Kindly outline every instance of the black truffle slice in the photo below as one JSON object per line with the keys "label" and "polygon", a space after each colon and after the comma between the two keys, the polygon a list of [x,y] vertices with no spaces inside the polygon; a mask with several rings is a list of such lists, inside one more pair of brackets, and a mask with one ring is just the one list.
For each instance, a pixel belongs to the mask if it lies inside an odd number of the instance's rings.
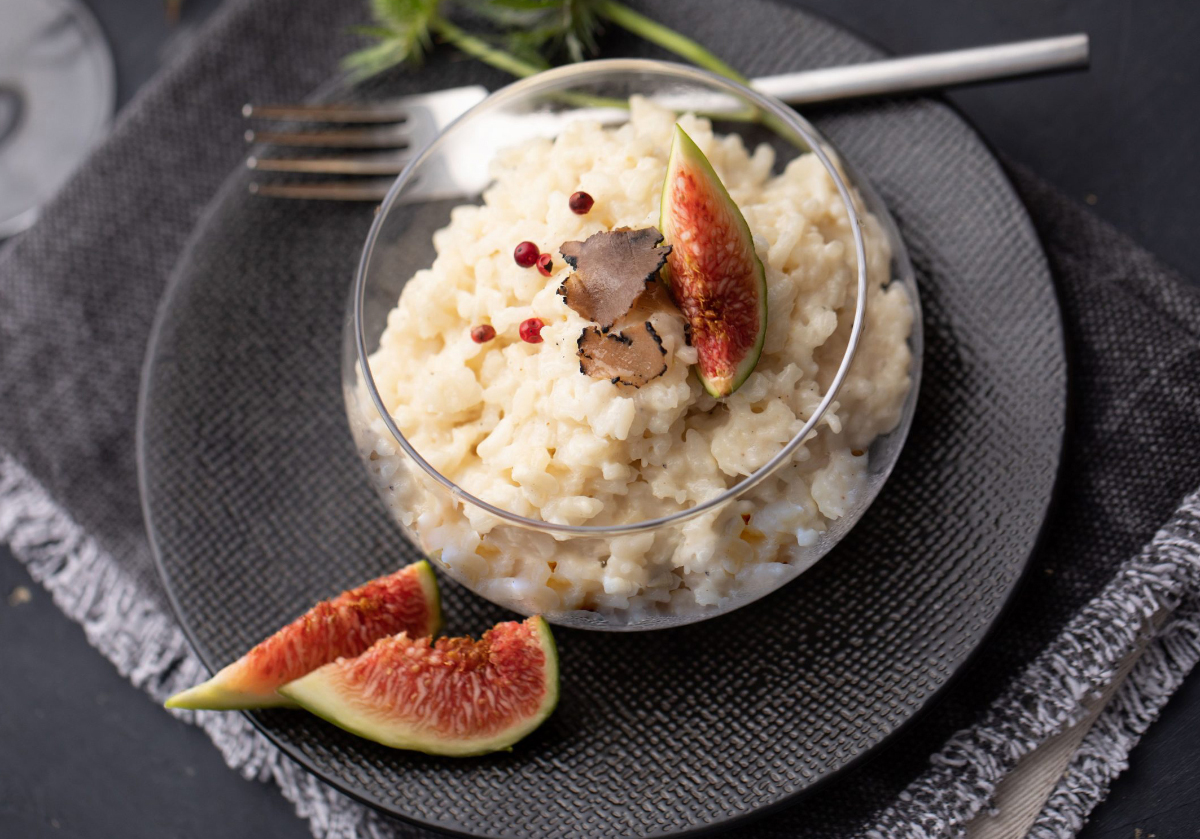
{"label": "black truffle slice", "polygon": [[606,329],[627,313],[655,279],[671,250],[670,246],[658,247],[664,236],[654,227],[637,230],[619,229],[613,231],[596,233],[583,242],[571,241],[563,243],[559,251],[566,262],[575,270],[557,290],[569,308]]}
{"label": "black truffle slice", "polygon": [[627,327],[619,332],[605,332],[594,326],[585,327],[578,340],[578,351],[581,372],[594,378],[606,378],[615,383],[638,388],[667,371],[666,353],[661,339],[649,321]]}

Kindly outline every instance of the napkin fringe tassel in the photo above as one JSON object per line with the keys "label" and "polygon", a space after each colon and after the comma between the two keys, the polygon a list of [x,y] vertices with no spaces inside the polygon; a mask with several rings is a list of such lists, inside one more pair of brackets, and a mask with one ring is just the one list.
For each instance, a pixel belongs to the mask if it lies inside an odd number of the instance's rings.
{"label": "napkin fringe tassel", "polygon": [[[955,734],[931,760],[932,766],[900,795],[898,803],[882,811],[874,824],[862,834],[869,839],[940,839],[965,836],[969,820],[992,804],[997,785],[1025,755],[1087,715],[1088,706],[1115,677],[1122,661],[1152,632],[1153,637],[1121,687],[1097,719],[1028,834],[1035,839],[1066,839],[1074,835],[1106,794],[1111,780],[1128,765],[1128,754],[1200,657],[1200,490],[1187,497],[1171,519],[1134,559],[1129,560],[1100,594],[1084,607],[1009,689],[992,705],[978,724]],[[1156,632],[1153,628],[1154,617],[1167,616]]]}

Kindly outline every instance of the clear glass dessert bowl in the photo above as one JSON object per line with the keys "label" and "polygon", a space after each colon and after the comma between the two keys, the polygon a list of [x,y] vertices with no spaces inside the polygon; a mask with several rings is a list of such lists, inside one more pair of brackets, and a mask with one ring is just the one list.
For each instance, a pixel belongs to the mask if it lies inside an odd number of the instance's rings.
{"label": "clear glass dessert bowl", "polygon": [[[370,478],[402,531],[447,574],[473,591],[521,614],[541,613],[556,624],[598,630],[645,630],[685,624],[733,611],[785,585],[830,551],[866,512],[897,461],[915,411],[922,349],[921,318],[912,268],[897,228],[877,194],[809,123],[780,101],[699,69],[657,61],[617,59],[570,65],[520,81],[487,97],[416,156],[384,199],[367,238],[346,311],[342,378],[350,427]],[[505,412],[492,410],[488,428],[455,463],[461,484],[434,465],[446,461],[435,439],[451,445],[457,427],[484,422],[488,408],[471,407],[419,446],[400,427],[429,416],[443,389],[457,388],[461,372],[419,357],[396,379],[397,358],[385,356],[388,332],[420,318],[422,301],[412,295],[431,282],[455,282],[465,298],[437,309],[430,297],[430,324],[472,309],[480,292],[462,286],[502,274],[535,291],[560,285],[565,269],[555,240],[540,243],[560,272],[549,277],[512,265],[514,240],[483,264],[438,254],[457,241],[473,254],[492,236],[516,189],[503,168],[606,167],[620,177],[581,179],[622,196],[655,171],[657,157],[629,155],[628,168],[606,143],[644,135],[667,115],[701,134],[713,153],[743,166],[731,194],[745,196],[747,216],[776,301],[768,313],[766,364],[726,401],[712,399],[692,380],[689,408],[656,438],[653,417],[624,425],[659,447],[663,463],[566,461],[566,439],[549,439],[486,481],[462,471],[461,463],[484,458],[480,451]],[[518,345],[517,329],[497,314],[497,337],[484,343],[514,364],[542,348]],[[577,385],[593,399],[626,400],[642,413],[654,409],[609,382]],[[444,357],[450,343],[474,359],[468,324],[425,342]],[[833,301],[822,311],[781,290],[807,284]],[[564,324],[547,325],[548,352],[575,352]],[[768,401],[803,405],[756,438],[762,415],[783,410]],[[543,229],[572,229],[572,216],[552,208]],[[570,484],[570,514],[556,514],[554,487]],[[466,210],[452,218],[455,207],[486,203],[490,228]],[[621,432],[595,431],[617,452],[630,448]],[[409,281],[427,284],[409,289],[407,315],[393,313]],[[552,383],[530,383],[544,406]],[[485,377],[483,362],[464,361],[472,376]],[[754,219],[768,219],[772,235],[758,236]],[[693,460],[710,471],[688,484]],[[592,162],[582,136],[601,143]],[[796,263],[807,252],[827,267]],[[717,439],[711,457],[694,447]],[[825,338],[804,338],[827,322]],[[547,415],[545,426],[562,428],[558,418]]]}

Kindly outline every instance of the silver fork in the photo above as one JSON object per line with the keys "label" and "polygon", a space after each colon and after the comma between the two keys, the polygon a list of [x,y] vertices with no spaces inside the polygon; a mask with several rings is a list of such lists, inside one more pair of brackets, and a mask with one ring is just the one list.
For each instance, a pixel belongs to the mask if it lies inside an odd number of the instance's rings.
{"label": "silver fork", "polygon": [[[335,180],[280,182],[256,180],[249,186],[252,193],[269,197],[369,201],[381,201],[404,166],[454,120],[489,94],[482,86],[470,86],[358,105],[340,104],[244,105],[244,117],[305,123],[360,124],[365,127],[340,127],[317,130],[246,131],[246,141],[276,147],[358,150],[333,156],[265,156],[256,153],[246,159],[246,166],[254,171],[353,176]],[[1063,36],[770,76],[752,80],[753,88],[795,105],[944,88],[1020,76],[1087,67],[1089,46],[1086,34]],[[476,194],[487,184],[486,166],[469,155],[449,155],[445,158],[464,162],[424,179],[404,196],[411,201]],[[548,115],[545,120],[495,120],[477,129],[512,141],[540,135],[553,135],[559,126],[557,119]],[[623,118],[598,108],[589,116],[603,120]]]}

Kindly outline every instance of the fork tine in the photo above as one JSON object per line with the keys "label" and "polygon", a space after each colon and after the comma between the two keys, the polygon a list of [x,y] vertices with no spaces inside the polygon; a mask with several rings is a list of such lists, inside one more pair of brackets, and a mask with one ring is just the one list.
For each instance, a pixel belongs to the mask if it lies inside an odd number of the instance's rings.
{"label": "fork tine", "polygon": [[377,178],[379,179],[331,181],[302,183],[250,183],[249,192],[260,196],[276,198],[379,202],[383,199],[394,182],[394,178]]}
{"label": "fork tine", "polygon": [[[276,183],[267,177],[250,184],[250,192],[261,196],[278,198],[380,202],[394,183],[394,176],[402,171],[414,151],[429,142],[452,121],[487,97],[487,90],[479,85],[417,94],[370,105],[288,106],[245,106],[242,113],[248,117],[288,119],[301,122],[324,121],[369,123],[361,126],[336,125],[305,131],[245,131],[246,141],[286,146],[323,147],[332,153],[329,157],[310,157],[302,152],[273,151],[273,157],[255,156],[247,160],[247,166],[255,171],[288,172],[351,176],[340,180],[295,178]],[[459,183],[451,172],[443,172],[418,182],[406,193],[410,199],[433,200],[477,191],[474,174],[466,185]],[[385,115],[388,122],[400,124],[382,125]]]}
{"label": "fork tine", "polygon": [[408,108],[398,103],[381,102],[356,104],[279,104],[257,105],[247,103],[242,107],[243,117],[302,122],[364,123],[392,123],[405,121],[408,117]]}
{"label": "fork tine", "polygon": [[249,130],[245,131],[245,138],[248,143],[267,143],[288,146],[315,146],[353,148],[404,148],[408,146],[407,132],[396,127],[378,128],[371,127],[298,132],[257,131]]}
{"label": "fork tine", "polygon": [[302,158],[264,158],[253,156],[246,159],[247,168],[259,171],[360,175],[399,175],[402,171],[412,155],[382,154],[361,154],[336,157]]}

